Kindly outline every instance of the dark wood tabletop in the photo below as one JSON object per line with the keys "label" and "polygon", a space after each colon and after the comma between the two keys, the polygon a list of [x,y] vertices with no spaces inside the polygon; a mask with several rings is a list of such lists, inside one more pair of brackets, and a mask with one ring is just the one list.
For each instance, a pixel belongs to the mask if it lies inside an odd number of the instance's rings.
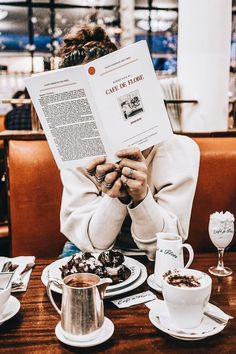
{"label": "dark wood tabletop", "polygon": [[[5,354],[12,353],[18,354],[23,353],[71,353],[75,352],[82,353],[104,353],[108,354],[123,353],[194,353],[236,353],[236,319],[230,320],[224,330],[216,335],[199,341],[184,341],[173,338],[154,327],[148,317],[148,308],[143,304],[136,305],[125,309],[119,309],[113,305],[109,299],[105,299],[105,316],[113,321],[115,328],[113,335],[107,342],[91,348],[77,348],[68,346],[60,342],[55,335],[55,326],[60,320],[59,316],[50,303],[44,286],[41,281],[41,274],[44,267],[54,261],[53,259],[36,259],[36,266],[33,270],[27,291],[23,293],[13,293],[21,302],[20,312],[0,326],[0,352]],[[211,302],[232,316],[236,317],[236,253],[225,253],[225,264],[233,269],[233,275],[225,278],[212,277],[213,283]],[[216,252],[211,254],[197,254],[191,268],[207,272],[208,267],[217,263]],[[142,286],[119,297],[123,297],[150,289],[160,298],[162,298],[160,294],[149,288],[146,281]],[[149,261],[144,257],[136,258],[147,266],[149,275],[153,272],[154,263]],[[60,295],[55,293],[55,299],[60,301]]]}

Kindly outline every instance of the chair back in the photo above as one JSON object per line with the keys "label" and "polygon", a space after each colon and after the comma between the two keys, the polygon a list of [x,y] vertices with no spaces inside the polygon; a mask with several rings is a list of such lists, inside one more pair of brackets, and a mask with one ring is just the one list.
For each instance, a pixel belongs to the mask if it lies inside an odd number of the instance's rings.
{"label": "chair back", "polygon": [[[199,137],[194,138],[200,149],[201,155],[199,176],[192,211],[190,225],[188,242],[192,245],[195,251],[202,251],[200,252],[212,251],[216,252],[216,249],[211,242],[208,233],[208,224],[210,215],[216,211],[230,211],[236,217],[236,137]],[[235,236],[229,248],[232,250],[235,248],[235,241],[236,237]]]}
{"label": "chair back", "polygon": [[9,140],[8,162],[9,184],[10,232],[11,236],[11,250],[12,256],[27,255],[32,255],[45,258],[58,256],[66,239],[60,232],[60,218],[59,218],[62,188],[59,171],[55,163],[48,145],[47,141],[42,140],[24,141]]}

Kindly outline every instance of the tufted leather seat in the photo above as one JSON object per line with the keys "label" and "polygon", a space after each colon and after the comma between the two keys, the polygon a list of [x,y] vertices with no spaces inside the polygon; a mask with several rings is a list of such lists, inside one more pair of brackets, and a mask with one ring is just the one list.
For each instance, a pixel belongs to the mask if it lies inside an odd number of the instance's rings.
{"label": "tufted leather seat", "polygon": [[[10,190],[10,229],[12,241],[12,255],[33,255],[42,257],[57,256],[65,240],[59,230],[59,216],[62,188],[59,173],[46,141],[13,141],[9,141],[9,155],[8,159]],[[192,213],[188,242],[192,244],[195,251],[208,251],[215,250],[209,239],[208,232],[208,225],[209,215],[215,211],[230,210],[236,217],[236,138],[206,137],[194,138],[200,147],[201,155],[200,173]]]}

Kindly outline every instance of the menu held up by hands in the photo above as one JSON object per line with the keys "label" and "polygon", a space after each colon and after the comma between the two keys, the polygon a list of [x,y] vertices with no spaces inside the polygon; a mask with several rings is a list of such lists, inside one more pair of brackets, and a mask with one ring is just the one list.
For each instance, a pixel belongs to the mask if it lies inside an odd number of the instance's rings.
{"label": "menu held up by hands", "polygon": [[154,70],[146,41],[141,41],[123,48],[86,64],[37,74],[25,79],[25,83],[41,123],[54,157],[59,168],[83,165],[96,156],[106,155],[108,160],[114,162],[118,161],[116,154],[118,150],[129,147],[138,147],[141,151],[167,139],[173,134],[164,104],[162,91]]}

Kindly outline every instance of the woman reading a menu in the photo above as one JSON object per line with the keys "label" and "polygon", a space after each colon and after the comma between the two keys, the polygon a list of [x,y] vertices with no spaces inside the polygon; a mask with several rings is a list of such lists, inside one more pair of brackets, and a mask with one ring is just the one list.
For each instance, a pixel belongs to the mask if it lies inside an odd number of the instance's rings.
{"label": "woman reading a menu", "polygon": [[[170,139],[141,152],[138,148],[128,148],[116,152],[120,160],[116,163],[107,162],[106,156],[94,158],[86,167],[69,168],[61,170],[61,178],[64,187],[61,208],[61,231],[69,240],[65,245],[61,257],[68,256],[79,251],[98,252],[107,249],[114,248],[122,250],[144,251],[150,260],[155,258],[157,232],[172,232],[181,235],[183,240],[187,239],[192,205],[197,181],[199,165],[199,149],[195,142],[186,136],[173,135]],[[110,53],[117,49],[102,28],[86,26],[73,33],[71,33],[64,38],[64,45],[61,50],[61,67],[83,64]]]}

